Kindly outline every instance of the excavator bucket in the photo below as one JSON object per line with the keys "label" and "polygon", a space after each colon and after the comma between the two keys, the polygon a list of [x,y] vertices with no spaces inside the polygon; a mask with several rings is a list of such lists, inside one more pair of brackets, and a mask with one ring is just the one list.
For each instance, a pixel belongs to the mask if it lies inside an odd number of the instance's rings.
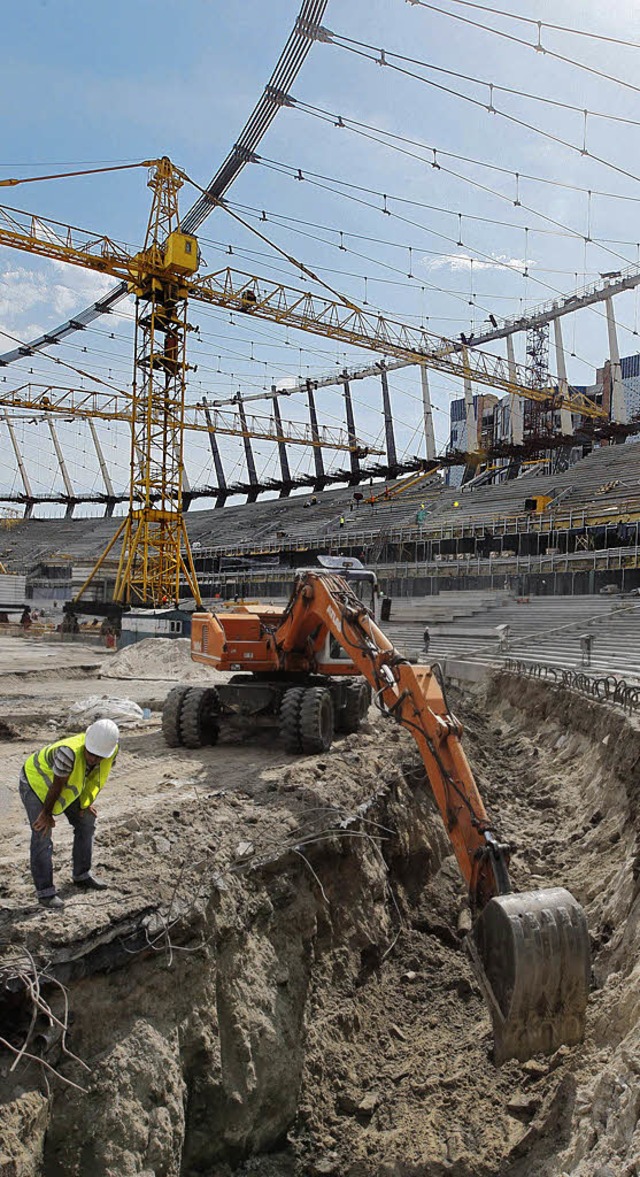
{"label": "excavator bucket", "polygon": [[492,898],[483,910],[468,937],[468,947],[492,1015],[494,1038],[494,1061],[499,1064],[512,1057],[524,1061],[537,1053],[552,1054],[561,1044],[574,1045],[584,1037],[585,1016],[590,980],[590,947],[585,912],[568,891],[561,887],[520,893],[514,893]]}

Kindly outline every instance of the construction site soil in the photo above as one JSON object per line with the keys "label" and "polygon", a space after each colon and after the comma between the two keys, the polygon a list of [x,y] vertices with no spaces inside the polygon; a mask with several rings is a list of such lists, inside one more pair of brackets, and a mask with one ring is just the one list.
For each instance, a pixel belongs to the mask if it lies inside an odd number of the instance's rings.
{"label": "construction site soil", "polygon": [[[450,700],[466,727],[466,748],[488,807],[502,834],[517,844],[512,874],[516,888],[566,885],[586,908],[593,947],[593,985],[585,1044],[527,1062],[493,1066],[490,1021],[462,941],[469,919],[463,885],[412,739],[373,710],[360,733],[340,738],[324,756],[292,758],[269,733],[228,732],[214,749],[167,749],[161,737],[158,709],[171,682],[149,680],[140,670],[170,678],[164,647],[120,654],[120,680],[114,657],[103,680],[91,669],[1,676],[0,886],[0,1172],[3,1177],[227,1177],[239,1173],[259,1177],[490,1177],[636,1177],[640,1172],[639,822],[640,729],[622,713],[537,682],[505,674]],[[71,703],[101,693],[135,700],[153,714],[124,735],[114,774],[101,796],[94,867],[109,883],[109,891],[79,895],[69,880],[70,828],[61,816],[54,832],[57,880],[66,905],[59,914],[38,907],[28,871],[28,828],[17,790],[18,769],[29,752],[65,731],[60,718]]]}

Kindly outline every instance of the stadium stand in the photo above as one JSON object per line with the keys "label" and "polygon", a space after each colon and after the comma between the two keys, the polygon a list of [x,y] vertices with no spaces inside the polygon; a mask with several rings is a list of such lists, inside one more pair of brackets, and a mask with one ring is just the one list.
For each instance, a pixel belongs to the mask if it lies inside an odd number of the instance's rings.
{"label": "stadium stand", "polygon": [[[491,582],[476,587],[496,587],[499,563],[512,556],[520,573],[523,560],[538,559],[540,569],[551,568],[559,552],[566,568],[588,566],[592,551],[613,553],[625,547],[628,568],[638,568],[638,533],[640,522],[640,441],[598,449],[563,472],[545,473],[539,463],[524,467],[521,476],[498,485],[470,485],[456,489],[446,486],[441,472],[413,475],[395,482],[341,488],[202,511],[190,511],[186,516],[197,568],[210,573],[224,556],[276,559],[285,570],[314,558],[316,552],[331,550],[359,554],[391,583],[401,574],[458,577],[466,570],[467,578],[491,572]],[[43,586],[64,569],[77,580],[103,552],[117,521],[100,518],[22,520],[0,530],[0,560],[15,572],[25,572]],[[401,591],[407,596],[431,590],[407,581]],[[599,557],[591,562],[594,569],[624,568]],[[594,591],[600,584],[587,583],[565,591]],[[505,564],[505,577],[515,570]]]}

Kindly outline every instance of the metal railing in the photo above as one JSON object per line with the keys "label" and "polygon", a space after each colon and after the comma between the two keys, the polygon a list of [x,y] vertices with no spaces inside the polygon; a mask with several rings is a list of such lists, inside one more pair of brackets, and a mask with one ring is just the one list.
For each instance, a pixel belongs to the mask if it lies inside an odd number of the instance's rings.
{"label": "metal railing", "polygon": [[539,663],[531,663],[513,659],[506,659],[502,667],[505,671],[525,677],[546,680],[554,686],[576,691],[599,702],[606,702],[620,707],[628,714],[640,711],[640,685],[631,684],[624,679],[612,674],[601,677],[590,676],[583,671],[576,671]]}

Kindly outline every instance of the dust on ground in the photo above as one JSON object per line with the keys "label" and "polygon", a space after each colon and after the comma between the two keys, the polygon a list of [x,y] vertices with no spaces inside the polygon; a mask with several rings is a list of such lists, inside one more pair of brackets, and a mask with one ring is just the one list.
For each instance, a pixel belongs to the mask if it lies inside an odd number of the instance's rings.
{"label": "dust on ground", "polygon": [[[465,909],[464,890],[440,822],[426,801],[421,838],[407,826],[408,807],[421,788],[412,740],[372,714],[363,732],[336,741],[330,752],[321,757],[292,758],[265,732],[251,740],[229,735],[214,749],[166,749],[159,731],[158,706],[171,683],[110,679],[108,689],[152,708],[154,715],[125,737],[115,774],[99,800],[100,821],[94,866],[111,883],[108,893],[79,897],[65,878],[71,836],[62,817],[55,830],[56,864],[67,909],[55,920],[35,904],[26,862],[28,833],[15,782],[24,756],[57,733],[60,701],[95,693],[101,680],[65,673],[64,683],[9,683],[1,714],[19,736],[2,746],[2,940],[40,954],[84,937],[95,939],[126,916],[171,903],[186,890],[220,885],[223,904],[235,905],[228,922],[259,919],[259,894],[243,893],[243,861],[276,861],[294,847],[315,846],[316,856],[298,864],[317,905],[304,1022],[304,1057],[297,1113],[276,1155],[211,1164],[157,1169],[166,1173],[253,1174],[268,1177],[334,1174],[338,1177],[490,1177],[636,1177],[640,1172],[640,1133],[636,1126],[640,1097],[640,1036],[637,802],[640,732],[613,712],[556,694],[550,707],[543,686],[504,679],[499,688],[450,700],[465,722],[467,751],[488,808],[503,833],[517,844],[512,873],[517,890],[564,884],[586,907],[594,952],[594,982],[585,1044],[546,1059],[492,1066],[490,1020],[461,943],[459,920]],[[371,815],[370,901],[379,911],[373,923],[356,886],[350,895],[334,855],[330,867],[317,855],[323,829],[359,815]],[[342,920],[342,948],[322,952],[323,941],[333,939]],[[139,1172],[121,1159],[108,1173]],[[384,792],[384,813],[366,808]],[[246,977],[245,1016],[250,1005],[251,977]],[[393,831],[400,834],[402,854],[394,848]],[[250,958],[259,970],[266,958]]]}

